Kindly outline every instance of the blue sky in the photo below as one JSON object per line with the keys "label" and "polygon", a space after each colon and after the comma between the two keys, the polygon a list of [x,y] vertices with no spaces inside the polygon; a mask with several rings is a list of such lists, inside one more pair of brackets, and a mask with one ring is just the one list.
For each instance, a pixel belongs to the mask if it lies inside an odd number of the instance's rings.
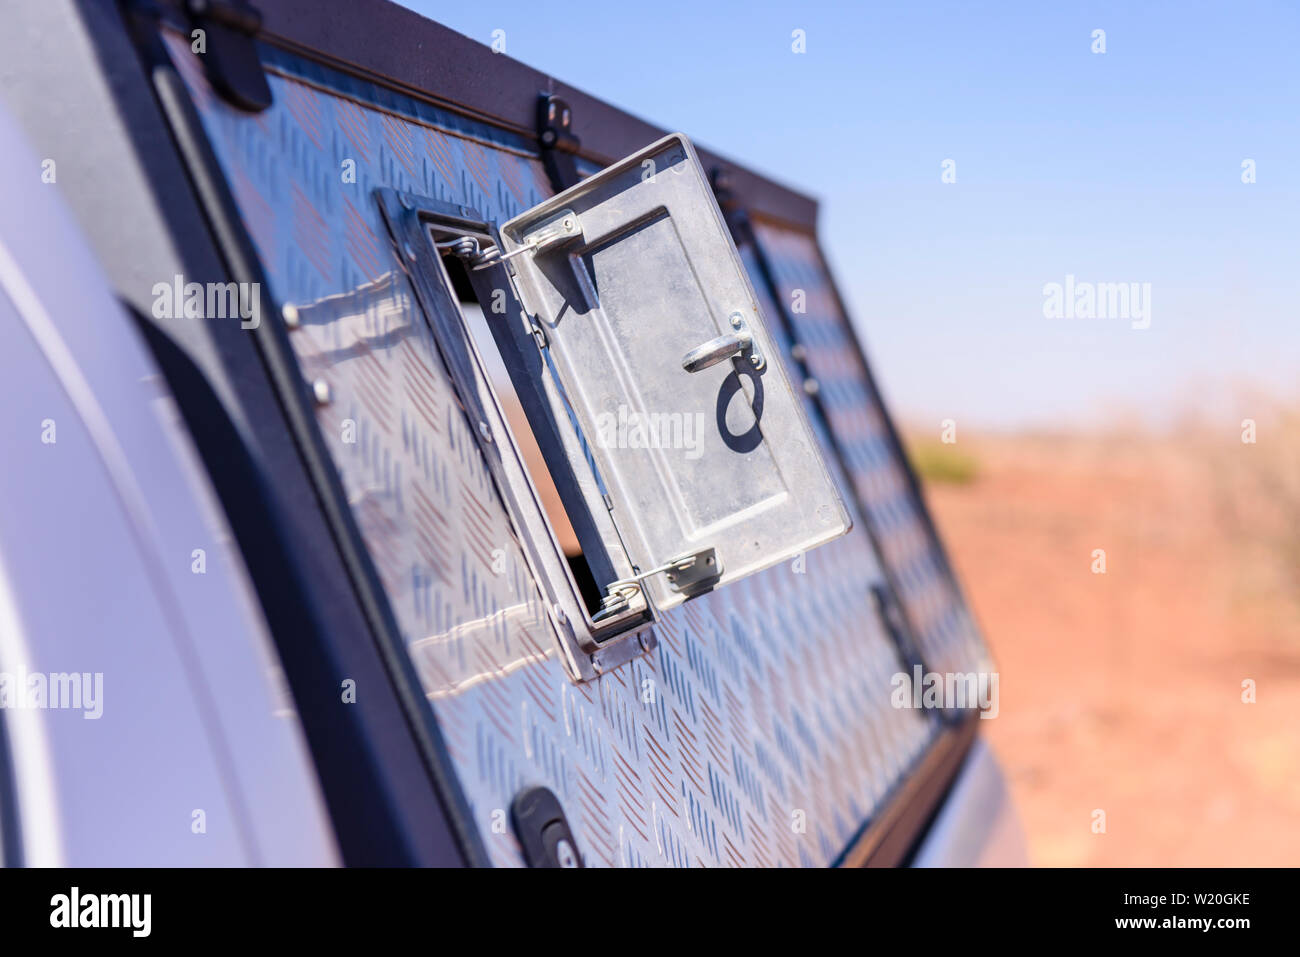
{"label": "blue sky", "polygon": [[[508,54],[820,198],[822,240],[891,405],[898,416],[921,424],[949,417],[977,426],[1061,425],[1119,414],[1165,422],[1189,402],[1215,396],[1214,410],[1236,422],[1253,411],[1231,396],[1238,382],[1295,395],[1300,371],[1300,11],[1283,2],[970,3],[676,2],[456,3],[407,0],[405,5],[485,43],[503,29]],[[1043,285],[1077,281],[1151,283],[1151,328],[1135,331],[1125,319],[1045,319]],[[805,30],[807,53],[790,51],[794,29]],[[1256,161],[1256,183],[1240,181],[1245,158]],[[1105,30],[1105,54],[1091,52],[1095,29]],[[955,162],[956,183],[940,181],[946,159]]]}

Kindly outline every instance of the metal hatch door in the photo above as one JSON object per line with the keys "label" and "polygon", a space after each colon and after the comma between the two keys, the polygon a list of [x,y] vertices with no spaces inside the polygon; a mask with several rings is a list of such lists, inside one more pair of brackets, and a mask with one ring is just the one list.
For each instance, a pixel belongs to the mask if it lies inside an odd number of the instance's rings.
{"label": "metal hatch door", "polygon": [[852,525],[760,317],[757,301],[692,145],[676,133],[609,167],[502,225],[503,257],[511,265],[521,302],[544,333],[545,346],[604,484],[615,525],[647,591],[659,609],[675,606],[692,595],[735,580],[843,534]]}

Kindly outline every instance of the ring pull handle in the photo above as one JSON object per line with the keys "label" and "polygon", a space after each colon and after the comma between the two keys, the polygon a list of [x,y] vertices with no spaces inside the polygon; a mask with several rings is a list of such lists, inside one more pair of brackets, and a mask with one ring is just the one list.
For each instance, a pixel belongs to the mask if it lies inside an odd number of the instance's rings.
{"label": "ring pull handle", "polygon": [[750,353],[750,362],[755,369],[762,370],[764,363],[762,357],[756,349],[752,335],[739,312],[731,314],[730,322],[735,332],[716,337],[688,351],[682,358],[682,366],[685,371],[692,373],[704,370],[729,359],[736,358],[746,353]]}

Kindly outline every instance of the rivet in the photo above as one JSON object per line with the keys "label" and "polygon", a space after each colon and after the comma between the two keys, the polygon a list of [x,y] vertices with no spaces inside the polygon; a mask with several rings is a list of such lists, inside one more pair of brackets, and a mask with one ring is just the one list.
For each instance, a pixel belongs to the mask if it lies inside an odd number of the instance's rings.
{"label": "rivet", "polygon": [[332,391],[328,382],[323,379],[315,379],[312,384],[312,393],[318,405],[324,406],[329,404],[332,400]]}
{"label": "rivet", "polygon": [[298,329],[301,324],[300,314],[296,306],[290,303],[287,303],[282,306],[281,313],[287,328],[291,329]]}

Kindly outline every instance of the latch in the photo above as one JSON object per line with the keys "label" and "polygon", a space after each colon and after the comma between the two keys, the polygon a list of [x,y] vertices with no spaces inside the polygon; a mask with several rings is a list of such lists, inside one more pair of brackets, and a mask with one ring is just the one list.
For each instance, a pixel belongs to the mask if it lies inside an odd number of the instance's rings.
{"label": "latch", "polygon": [[553,792],[544,787],[536,786],[521,791],[511,803],[511,819],[525,860],[531,868],[583,868],[584,864],[577,850],[575,839],[558,799]]}
{"label": "latch", "polygon": [[682,366],[685,371],[692,373],[704,370],[728,359],[735,358],[748,353],[751,366],[757,371],[761,371],[766,365],[765,360],[755,343],[751,332],[741,312],[733,312],[730,317],[730,323],[735,332],[714,338],[690,350],[683,356]]}
{"label": "latch", "polygon": [[243,0],[186,0],[185,9],[195,30],[202,30],[204,51],[199,58],[203,64],[208,81],[220,95],[239,109],[255,113],[261,112],[272,104],[272,95],[259,58],[255,41],[262,24],[261,12]]}
{"label": "latch", "polygon": [[566,209],[551,219],[543,223],[524,236],[522,245],[508,253],[503,253],[500,247],[495,244],[483,250],[474,236],[461,236],[449,241],[436,244],[438,248],[447,250],[470,263],[472,269],[481,270],[499,264],[524,253],[535,254],[582,236],[581,224],[575,213]]}
{"label": "latch", "polygon": [[592,618],[596,622],[622,609],[640,591],[645,580],[655,575],[664,574],[672,590],[686,594],[696,591],[701,586],[719,578],[723,570],[715,550],[710,547],[672,560],[650,570],[610,583],[602,600],[601,610]]}

